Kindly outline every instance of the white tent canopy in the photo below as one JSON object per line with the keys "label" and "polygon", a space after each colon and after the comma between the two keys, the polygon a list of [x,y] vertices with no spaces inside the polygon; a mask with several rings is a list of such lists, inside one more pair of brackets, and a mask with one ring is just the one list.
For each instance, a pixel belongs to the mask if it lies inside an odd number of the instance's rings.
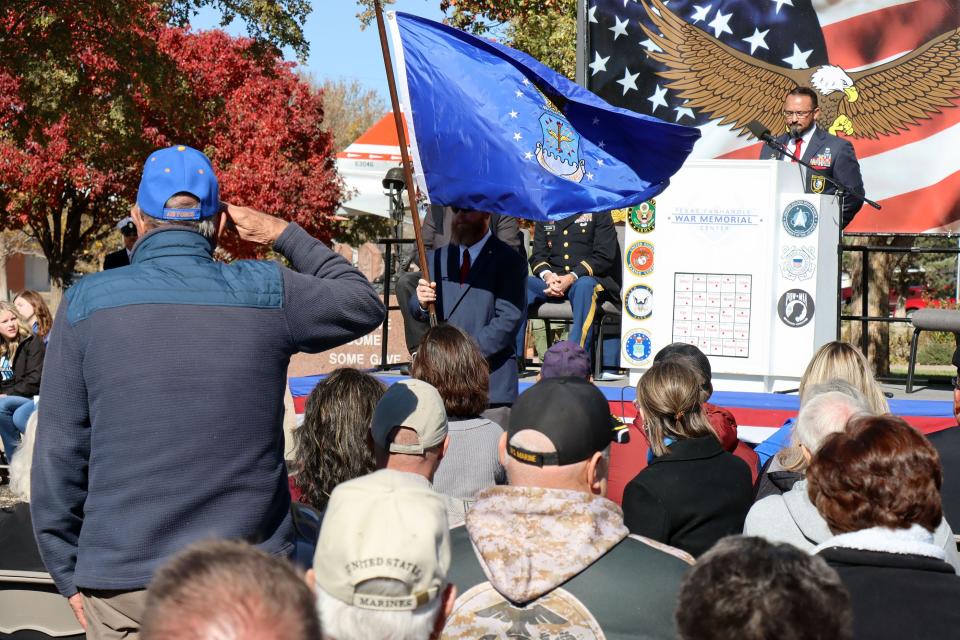
{"label": "white tent canopy", "polygon": [[340,214],[350,216],[365,214],[370,214],[382,217],[390,217],[389,199],[382,185],[382,181],[388,170],[401,165],[400,149],[393,114],[388,113],[345,149],[337,154],[336,163],[337,170],[345,182],[348,199],[342,203]]}

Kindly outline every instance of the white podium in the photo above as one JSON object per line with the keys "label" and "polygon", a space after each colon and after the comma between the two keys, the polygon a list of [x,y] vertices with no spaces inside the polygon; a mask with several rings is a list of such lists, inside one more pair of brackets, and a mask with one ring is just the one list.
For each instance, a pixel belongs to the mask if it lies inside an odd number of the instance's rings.
{"label": "white podium", "polygon": [[804,193],[800,165],[780,161],[709,160],[688,162],[672,179],[670,187],[656,199],[627,211],[624,257],[621,365],[630,369],[632,385],[652,362],[658,350],[673,342],[687,342],[698,346],[710,358],[715,389],[735,391],[769,391],[795,388],[815,349],[835,338],[837,306],[836,278],[839,219],[836,197]]}

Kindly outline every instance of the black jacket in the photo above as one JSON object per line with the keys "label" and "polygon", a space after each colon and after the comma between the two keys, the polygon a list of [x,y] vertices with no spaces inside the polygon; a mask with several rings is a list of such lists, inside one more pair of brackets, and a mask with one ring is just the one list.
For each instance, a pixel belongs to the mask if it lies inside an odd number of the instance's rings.
{"label": "black jacket", "polygon": [[129,257],[125,248],[121,248],[120,250],[107,254],[104,259],[103,266],[103,270],[127,266],[130,264]]}
{"label": "black jacket", "polygon": [[949,564],[939,560],[922,556],[833,547],[822,550],[818,553],[839,575],[849,592],[853,611],[855,640],[883,640],[938,639],[955,638],[960,631],[960,579]]}
{"label": "black jacket", "polygon": [[42,370],[45,352],[45,346],[43,340],[35,335],[31,335],[19,344],[12,363],[13,375],[12,379],[0,382],[0,392],[9,395],[31,398],[39,393]]}
{"label": "black jacket", "polygon": [[675,442],[669,445],[669,453],[655,458],[625,488],[622,505],[625,523],[632,533],[658,540],[698,556],[706,551],[722,537],[741,533],[746,515],[752,505],[753,491],[750,471],[746,463],[724,450],[715,436],[706,436]]}
{"label": "black jacket", "polygon": [[944,516],[954,531],[960,530],[960,427],[955,426],[927,435],[930,441],[938,451],[943,469],[943,484],[941,488],[941,497]]}

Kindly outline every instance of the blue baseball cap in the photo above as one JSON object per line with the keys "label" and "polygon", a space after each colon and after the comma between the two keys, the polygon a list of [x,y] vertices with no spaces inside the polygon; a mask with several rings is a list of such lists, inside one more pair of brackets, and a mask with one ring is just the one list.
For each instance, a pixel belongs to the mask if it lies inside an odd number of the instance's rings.
{"label": "blue baseball cap", "polygon": [[[183,144],[155,151],[146,159],[137,197],[137,204],[142,212],[151,217],[164,220],[198,220],[214,216],[220,209],[218,182],[210,160],[201,152]],[[179,208],[168,208],[164,206],[171,197],[180,193],[189,193],[200,201],[199,207]]]}

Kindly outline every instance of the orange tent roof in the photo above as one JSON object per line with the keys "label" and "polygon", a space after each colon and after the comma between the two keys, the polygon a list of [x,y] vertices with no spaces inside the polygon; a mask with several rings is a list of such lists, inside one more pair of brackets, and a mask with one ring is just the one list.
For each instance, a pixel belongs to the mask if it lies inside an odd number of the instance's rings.
{"label": "orange tent roof", "polygon": [[[399,146],[399,142],[393,114],[394,113],[390,112],[385,115],[351,144],[387,145],[397,147]],[[403,120],[405,137],[409,140],[409,134],[405,119]]]}

